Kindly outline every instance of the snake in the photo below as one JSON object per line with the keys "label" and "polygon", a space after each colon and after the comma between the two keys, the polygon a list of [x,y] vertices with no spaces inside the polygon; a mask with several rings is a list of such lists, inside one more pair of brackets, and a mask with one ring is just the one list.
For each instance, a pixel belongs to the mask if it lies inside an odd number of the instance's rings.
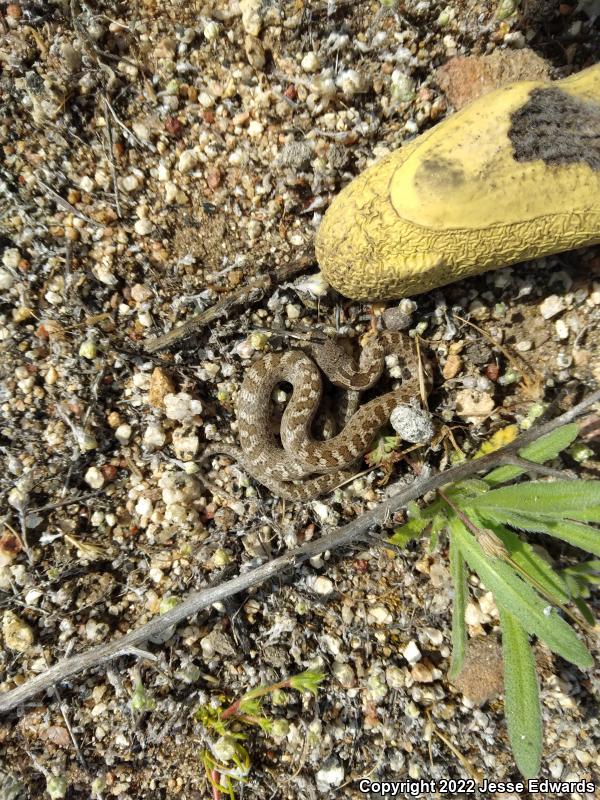
{"label": "snake", "polygon": [[[427,360],[422,360],[421,379],[414,340],[405,334],[395,331],[382,331],[368,339],[357,362],[335,339],[308,343],[302,348],[264,355],[246,370],[238,395],[236,413],[239,435],[239,446],[217,443],[207,446],[202,457],[203,461],[217,453],[224,453],[237,461],[247,473],[278,497],[293,501],[309,500],[331,491],[356,474],[355,464],[365,453],[395,407],[418,397],[421,384],[429,386],[430,368]],[[343,428],[336,435],[322,441],[315,438],[311,430],[320,408],[324,390],[323,376],[345,392]],[[395,355],[403,375],[401,385],[360,405],[362,393],[374,387],[383,375],[387,355]],[[274,433],[272,425],[272,392],[282,383],[291,384],[292,392],[282,416],[279,431]]]}

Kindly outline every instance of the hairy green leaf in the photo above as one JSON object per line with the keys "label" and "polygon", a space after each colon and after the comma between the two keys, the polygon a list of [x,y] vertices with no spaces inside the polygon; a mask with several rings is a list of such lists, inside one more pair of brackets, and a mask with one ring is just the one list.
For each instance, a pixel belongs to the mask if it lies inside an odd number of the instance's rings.
{"label": "hairy green leaf", "polygon": [[[579,432],[580,427],[578,423],[572,423],[561,427],[541,438],[519,451],[519,456],[535,463],[543,463],[557,457],[559,453],[573,443]],[[522,468],[510,465],[497,467],[484,478],[489,485],[497,485],[513,479],[524,473]]]}
{"label": "hairy green leaf", "polygon": [[475,539],[458,519],[452,519],[450,523],[451,535],[456,538],[461,552],[468,565],[477,573],[488,590],[493,593],[497,603],[514,614],[528,633],[537,635],[555,652],[572,663],[584,668],[592,666],[593,659],[572,628],[531,587],[517,576],[509,565],[496,558],[489,558]]}
{"label": "hairy green leaf", "polygon": [[542,724],[538,682],[534,655],[530,646],[526,632],[516,617],[500,605],[499,610],[501,626],[504,664],[505,708],[509,737],[518,768],[525,778],[534,778],[539,772],[542,750]]}
{"label": "hairy green leaf", "polygon": [[600,580],[600,559],[593,559],[565,568],[564,572],[577,575],[581,575],[588,579],[596,577]]}
{"label": "hairy green leaf", "polygon": [[465,613],[468,600],[467,575],[463,558],[456,540],[451,537],[449,550],[450,560],[450,569],[454,591],[452,617],[452,653],[449,674],[449,679],[454,680],[462,667],[467,647],[467,633],[465,621]]}
{"label": "hairy green leaf", "polygon": [[430,523],[430,520],[421,517],[410,520],[403,525],[395,528],[394,533],[388,540],[390,544],[396,545],[402,548],[410,541],[418,537]]}
{"label": "hairy green leaf", "polygon": [[600,505],[583,509],[575,513],[571,513],[568,515],[572,518],[582,522],[587,522],[600,523]]}
{"label": "hairy green leaf", "polygon": [[[513,562],[537,584],[555,603],[562,604],[568,603],[571,597],[565,582],[560,574],[553,570],[546,560],[535,551],[532,546],[525,542],[515,533],[496,523],[487,524],[502,541]],[[469,516],[469,508],[465,511]],[[475,514],[474,521],[478,519]]]}
{"label": "hairy green leaf", "polygon": [[469,502],[470,506],[477,509],[516,510],[522,513],[550,516],[558,515],[571,517],[577,519],[577,513],[600,505],[600,481],[591,481],[576,480],[572,481],[557,481],[547,482],[533,481],[492,490]]}
{"label": "hairy green leaf", "polygon": [[596,620],[593,613],[585,601],[581,598],[575,598],[573,601],[574,604],[580,612],[587,623],[592,626],[596,626]]}
{"label": "hairy green leaf", "polygon": [[600,556],[600,531],[596,528],[583,523],[567,519],[563,520],[557,520],[547,516],[539,516],[531,514],[520,513],[506,509],[497,510],[477,509],[476,513],[487,520],[507,524],[519,530],[531,532],[544,533],[566,541],[572,545],[586,551]]}

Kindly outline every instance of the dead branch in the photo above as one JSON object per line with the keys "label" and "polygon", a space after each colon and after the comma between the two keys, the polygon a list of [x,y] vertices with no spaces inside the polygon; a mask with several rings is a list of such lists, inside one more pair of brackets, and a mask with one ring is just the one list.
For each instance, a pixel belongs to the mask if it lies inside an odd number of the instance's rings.
{"label": "dead branch", "polygon": [[181,340],[187,338],[227,313],[233,308],[238,306],[258,303],[265,296],[269,289],[305,270],[313,263],[313,259],[303,258],[281,268],[272,274],[260,275],[238,289],[230,293],[218,302],[203,311],[190,317],[183,323],[165,334],[144,341],[144,348],[147,353],[154,353],[167,348]]}
{"label": "dead branch", "polygon": [[[383,523],[410,502],[447,484],[468,478],[480,472],[486,472],[507,461],[509,457],[517,455],[522,448],[539,438],[574,420],[595,404],[600,402],[600,389],[560,416],[539,426],[534,426],[503,448],[477,459],[468,461],[433,476],[415,480],[410,486],[402,488],[386,500],[353,521],[241,575],[194,593],[179,605],[142,626],[108,643],[91,648],[76,655],[63,659],[47,670],[20,686],[0,695],[0,714],[7,712],[38,694],[87,669],[94,668],[121,655],[136,652],[135,648],[214,604],[267,581],[288,569],[296,569],[306,561],[326,551],[331,551],[369,537],[371,529]],[[518,465],[531,471],[538,470],[538,465],[521,460]]]}

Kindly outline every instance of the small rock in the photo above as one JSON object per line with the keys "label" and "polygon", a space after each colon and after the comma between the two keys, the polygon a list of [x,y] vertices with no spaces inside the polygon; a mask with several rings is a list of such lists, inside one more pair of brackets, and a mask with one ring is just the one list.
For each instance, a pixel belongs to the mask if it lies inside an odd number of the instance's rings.
{"label": "small rock", "polygon": [[255,138],[261,135],[264,130],[264,126],[259,121],[255,120],[251,120],[248,126],[247,131],[249,136]]}
{"label": "small rock", "polygon": [[533,346],[532,340],[527,339],[519,341],[516,345],[516,349],[521,352],[527,352],[531,350]]}
{"label": "small rock", "polygon": [[214,630],[200,640],[200,645],[202,649],[204,658],[211,659],[216,654],[228,657],[235,655],[236,650],[228,636],[221,631]]}
{"label": "small rock", "polygon": [[15,248],[7,248],[4,252],[2,258],[2,264],[9,269],[13,270],[18,268],[18,265],[21,259],[21,255],[19,250]]}
{"label": "small rock", "polygon": [[126,193],[131,193],[137,190],[140,186],[140,182],[139,178],[135,175],[128,175],[123,178],[121,182],[121,187]]}
{"label": "small rock", "polygon": [[434,679],[433,671],[430,665],[422,662],[419,662],[412,667],[411,674],[413,680],[418,683],[431,683]]}
{"label": "small rock", "polygon": [[417,308],[417,303],[409,298],[404,298],[398,305],[384,310],[383,314],[383,318],[386,328],[390,330],[404,330],[411,327],[413,315]]}
{"label": "small rock", "polygon": [[477,603],[471,601],[467,605],[465,612],[465,621],[468,626],[476,626],[485,621],[485,616]]}
{"label": "small rock", "polygon": [[383,625],[390,625],[393,621],[393,617],[389,610],[384,605],[376,605],[368,610],[367,619],[369,623]]}
{"label": "small rock", "polygon": [[334,591],[334,585],[332,581],[325,576],[317,576],[312,584],[312,588],[315,593],[323,596],[327,596],[331,595]]}
{"label": "small rock", "polygon": [[355,673],[351,665],[349,664],[338,661],[334,661],[332,665],[332,672],[337,681],[339,682],[342,687],[347,689],[356,686],[357,681]]}
{"label": "small rock", "polygon": [[322,768],[318,770],[315,777],[318,790],[324,793],[329,792],[332,787],[339,787],[343,783],[345,775],[344,769],[340,762],[335,758],[331,758],[327,760]]}
{"label": "small rock", "polygon": [[404,689],[406,685],[405,674],[405,669],[395,665],[391,665],[386,670],[386,682],[389,688],[396,690]]}
{"label": "small rock", "polygon": [[152,297],[152,291],[149,287],[142,284],[135,284],[131,289],[131,296],[133,300],[137,303],[142,303],[148,300]]}
{"label": "small rock", "polygon": [[180,421],[188,420],[202,412],[202,405],[200,401],[195,399],[186,392],[180,392],[176,394],[167,394],[164,398],[165,411],[167,418]]}
{"label": "small rock", "polygon": [[242,15],[242,25],[246,33],[257,38],[262,30],[263,20],[261,14],[262,0],[240,0],[239,5]]}
{"label": "small rock", "polygon": [[256,36],[246,35],[244,42],[246,56],[250,65],[257,70],[262,70],[266,63],[266,56],[262,42]]}
{"label": "small rock", "polygon": [[95,342],[92,340],[86,340],[80,344],[78,355],[89,360],[93,360],[96,356],[97,352],[97,348]]}
{"label": "small rock", "polygon": [[367,90],[366,82],[362,74],[353,69],[349,69],[341,72],[336,79],[336,84],[341,90],[346,97],[352,97],[356,94]]}
{"label": "small rock", "polygon": [[121,424],[116,428],[115,433],[115,438],[122,444],[127,444],[132,434],[132,427],[128,424]]}
{"label": "small rock", "polygon": [[391,77],[391,95],[394,102],[402,104],[410,102],[415,97],[415,84],[413,79],[407,74],[401,70],[394,70]]}
{"label": "small rock", "polygon": [[104,477],[102,473],[98,468],[94,467],[90,467],[86,472],[84,478],[85,482],[93,489],[97,489],[101,488],[104,484]]}
{"label": "small rock", "polygon": [[511,31],[505,35],[504,39],[504,43],[509,47],[519,50],[525,47],[526,42],[524,34],[520,31]]}
{"label": "small rock", "polygon": [[484,420],[495,408],[495,403],[492,396],[484,392],[479,392],[469,389],[463,389],[456,394],[456,408],[457,414],[465,419],[468,423],[478,424]]}
{"label": "small rock", "polygon": [[160,449],[164,444],[166,440],[166,435],[161,426],[157,423],[150,423],[146,429],[143,436],[143,444],[146,449],[151,451],[153,450]]}
{"label": "small rock", "polygon": [[153,223],[147,218],[143,218],[137,220],[134,225],[134,229],[137,234],[141,236],[147,235],[151,233],[154,227]]}
{"label": "small rock", "polygon": [[555,327],[557,335],[560,340],[565,340],[569,338],[569,329],[564,320],[560,319],[555,322]]}
{"label": "small rock", "polygon": [[417,644],[414,640],[411,640],[403,650],[402,653],[403,657],[411,664],[415,664],[421,659],[422,655]]}
{"label": "small rock", "polygon": [[15,281],[13,277],[9,271],[5,270],[0,270],[0,291],[7,291],[13,287]]}
{"label": "small rock", "polygon": [[212,21],[207,22],[203,29],[203,34],[207,41],[215,41],[218,37],[220,32],[220,28],[219,24],[211,20]]}
{"label": "small rock", "polygon": [[2,632],[5,646],[14,651],[24,653],[30,648],[34,641],[34,634],[32,628],[18,617],[14,612],[8,610],[4,612],[2,624]]}
{"label": "small rock", "polygon": [[298,320],[300,317],[302,309],[299,305],[290,303],[286,307],[286,315],[288,319],[293,320]]}
{"label": "small rock", "polygon": [[309,52],[302,57],[301,65],[302,69],[306,72],[311,73],[318,71],[320,68],[320,61],[317,54],[313,52]]}
{"label": "small rock", "polygon": [[434,429],[429,414],[420,409],[408,404],[403,404],[395,407],[390,416],[390,422],[395,431],[401,436],[404,441],[412,443],[421,443],[430,441],[434,434]]}
{"label": "small rock", "polygon": [[151,374],[148,393],[148,402],[152,407],[160,409],[164,408],[166,394],[175,394],[176,390],[175,384],[169,375],[160,367],[156,367]]}
{"label": "small rock", "polygon": [[217,167],[212,167],[207,170],[205,177],[208,185],[210,189],[215,190],[218,188],[221,182],[221,173]]}
{"label": "small rock", "polygon": [[177,169],[182,173],[186,173],[192,170],[198,164],[198,152],[194,149],[189,149],[182,152],[179,157]]}
{"label": "small rock", "polygon": [[557,295],[550,295],[540,304],[539,309],[541,314],[544,319],[550,319],[565,310],[566,306],[563,299]]}
{"label": "small rock", "polygon": [[179,428],[172,433],[172,443],[175,454],[177,458],[183,461],[188,461],[195,456],[198,451],[199,445],[199,439],[197,435],[183,431]]}
{"label": "small rock", "polygon": [[463,364],[463,360],[461,356],[457,354],[451,353],[447,359],[442,370],[443,377],[447,380],[454,378],[462,370]]}
{"label": "small rock", "polygon": [[286,143],[281,150],[278,159],[279,164],[285,167],[288,167],[296,171],[302,171],[308,169],[314,156],[314,149],[311,142],[304,140],[297,141],[293,140]]}
{"label": "small rock", "polygon": [[[11,531],[7,529],[0,537],[0,568],[10,565],[17,557],[22,548],[20,539]],[[26,602],[31,605],[32,603],[26,599]]]}

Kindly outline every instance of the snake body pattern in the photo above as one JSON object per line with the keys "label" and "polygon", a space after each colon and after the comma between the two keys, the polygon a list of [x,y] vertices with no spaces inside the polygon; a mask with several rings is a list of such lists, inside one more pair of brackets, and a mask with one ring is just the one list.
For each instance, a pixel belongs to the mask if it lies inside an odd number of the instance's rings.
{"label": "snake body pattern", "polygon": [[[355,473],[351,467],[366,451],[396,405],[408,402],[419,394],[419,374],[414,342],[404,334],[386,330],[370,340],[362,350],[358,363],[333,340],[307,346],[310,355],[300,350],[267,354],[247,369],[238,397],[237,412],[240,446],[212,445],[206,448],[203,459],[215,453],[224,453],[236,459],[247,472],[277,496],[294,501],[306,500],[328,492]],[[346,390],[344,425],[339,434],[321,442],[313,437],[311,429],[323,395],[322,371],[335,386]],[[384,371],[386,355],[396,355],[403,374],[402,385],[359,406],[360,394],[374,386]],[[292,384],[292,395],[284,411],[278,436],[271,429],[272,392],[282,382]]]}

